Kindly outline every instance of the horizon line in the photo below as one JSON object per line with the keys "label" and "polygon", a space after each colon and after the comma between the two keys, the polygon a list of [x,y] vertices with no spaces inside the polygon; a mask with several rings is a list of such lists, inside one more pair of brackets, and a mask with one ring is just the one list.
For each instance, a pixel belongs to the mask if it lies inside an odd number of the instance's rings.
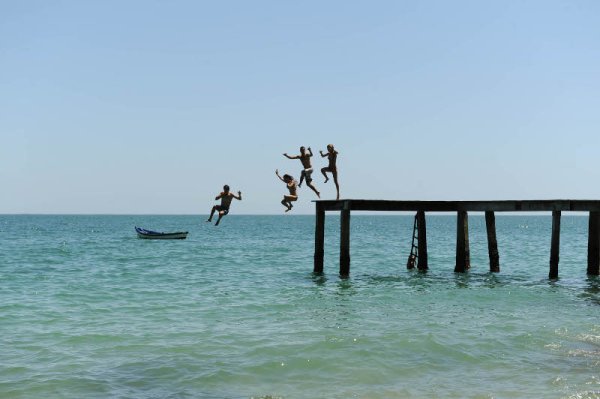
{"label": "horizon line", "polygon": [[[197,217],[207,215],[205,214],[177,213],[34,213],[24,212],[22,213],[0,213],[0,216],[184,216]],[[417,212],[409,211],[361,211],[353,211],[353,216],[412,216]],[[551,215],[551,211],[540,211],[536,212],[528,211],[507,211],[505,212],[496,212],[496,216],[544,216]],[[280,216],[284,217],[293,216],[314,216],[314,213],[297,213],[293,214],[285,213],[235,213],[227,216]],[[453,216],[456,212],[451,211],[431,211],[427,212],[427,216]],[[583,211],[562,211],[569,216],[588,216],[589,212]],[[469,215],[485,215],[484,211],[471,211]],[[336,211],[327,211],[331,216],[335,216],[340,212]]]}

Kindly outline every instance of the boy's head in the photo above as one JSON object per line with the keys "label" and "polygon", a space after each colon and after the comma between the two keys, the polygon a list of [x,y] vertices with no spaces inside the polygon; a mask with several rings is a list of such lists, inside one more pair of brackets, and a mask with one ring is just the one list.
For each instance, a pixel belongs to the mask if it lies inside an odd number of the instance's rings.
{"label": "boy's head", "polygon": [[328,151],[330,151],[330,152],[334,150],[334,148],[333,144],[328,144],[327,147]]}
{"label": "boy's head", "polygon": [[292,182],[293,178],[292,176],[288,174],[284,174],[283,178],[286,183]]}
{"label": "boy's head", "polygon": [[229,192],[230,188],[228,185],[224,185],[223,189],[225,193]]}
{"label": "boy's head", "polygon": [[304,154],[305,152],[305,147],[303,146],[301,146],[300,149],[301,154]]}

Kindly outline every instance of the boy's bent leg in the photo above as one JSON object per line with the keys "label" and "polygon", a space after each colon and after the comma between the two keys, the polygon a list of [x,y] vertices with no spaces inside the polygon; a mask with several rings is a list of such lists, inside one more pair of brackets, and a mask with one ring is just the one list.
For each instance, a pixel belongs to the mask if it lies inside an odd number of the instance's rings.
{"label": "boy's bent leg", "polygon": [[207,221],[205,222],[211,222],[212,220],[212,218],[216,210],[217,206],[213,206],[213,207],[211,211],[210,215]]}
{"label": "boy's bent leg", "polygon": [[220,209],[218,215],[219,213],[219,216],[217,222],[216,221],[215,226],[218,226],[221,220],[224,216],[228,214],[228,209]]}
{"label": "boy's bent leg", "polygon": [[293,206],[292,202],[297,201],[298,196],[286,195],[285,194],[284,199],[287,203],[288,210],[287,208],[286,212],[290,211],[293,207]]}
{"label": "boy's bent leg", "polygon": [[285,213],[292,209],[293,206],[292,205],[288,196],[284,196],[284,198],[281,202],[284,207],[286,207]]}
{"label": "boy's bent leg", "polygon": [[324,184],[325,183],[327,183],[329,179],[327,175],[326,174],[327,171],[329,171],[328,168],[323,168],[322,167],[321,172],[325,178]]}

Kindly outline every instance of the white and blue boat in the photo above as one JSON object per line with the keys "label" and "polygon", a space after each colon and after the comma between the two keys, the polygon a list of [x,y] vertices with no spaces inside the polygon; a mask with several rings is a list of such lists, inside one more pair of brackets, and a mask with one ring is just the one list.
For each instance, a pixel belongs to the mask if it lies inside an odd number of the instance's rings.
{"label": "white and blue boat", "polygon": [[158,232],[145,229],[136,226],[135,229],[139,238],[146,239],[186,239],[188,232],[173,232],[169,233],[163,232]]}

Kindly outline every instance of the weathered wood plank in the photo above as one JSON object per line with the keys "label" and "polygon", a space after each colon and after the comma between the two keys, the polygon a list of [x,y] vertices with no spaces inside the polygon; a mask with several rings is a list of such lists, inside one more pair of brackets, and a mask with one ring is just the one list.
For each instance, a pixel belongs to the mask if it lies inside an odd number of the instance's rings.
{"label": "weathered wood plank", "polygon": [[464,211],[471,212],[475,211],[480,212],[490,211],[499,212],[575,211],[600,211],[600,200],[571,200],[565,199],[543,200],[511,200],[489,201],[403,201],[381,200],[353,199],[351,200],[321,200],[315,201],[324,205],[325,210],[332,211],[338,211],[342,209],[345,203],[349,204],[351,210],[372,211],[415,211],[438,212],[453,212]]}
{"label": "weathered wood plank", "polygon": [[589,212],[588,250],[588,256],[587,275],[597,276],[600,275],[600,212],[596,211]]}
{"label": "weathered wood plank", "polygon": [[485,214],[487,235],[488,247],[488,251],[490,263],[490,272],[500,272],[499,259],[499,255],[497,243],[496,230],[495,219],[495,215],[493,211],[486,211]]}
{"label": "weathered wood plank", "polygon": [[585,211],[583,212],[593,211],[600,212],[600,201],[596,200],[571,200],[571,211]]}
{"label": "weathered wood plank", "polygon": [[560,233],[561,211],[552,211],[552,230],[551,245],[550,264],[549,279],[557,279],[558,277],[559,254],[560,240]]}
{"label": "weathered wood plank", "polygon": [[457,214],[457,226],[456,249],[456,259],[455,272],[461,273],[467,271],[470,267],[470,256],[468,232],[468,213],[465,211],[459,211]]}
{"label": "weathered wood plank", "polygon": [[325,217],[326,213],[323,205],[317,202],[316,207],[315,239],[314,266],[314,273],[323,273],[324,253],[325,223]]}
{"label": "weathered wood plank", "polygon": [[350,270],[350,209],[343,209],[341,212],[341,220],[340,227],[341,231],[340,248],[340,276],[345,277],[349,276]]}

